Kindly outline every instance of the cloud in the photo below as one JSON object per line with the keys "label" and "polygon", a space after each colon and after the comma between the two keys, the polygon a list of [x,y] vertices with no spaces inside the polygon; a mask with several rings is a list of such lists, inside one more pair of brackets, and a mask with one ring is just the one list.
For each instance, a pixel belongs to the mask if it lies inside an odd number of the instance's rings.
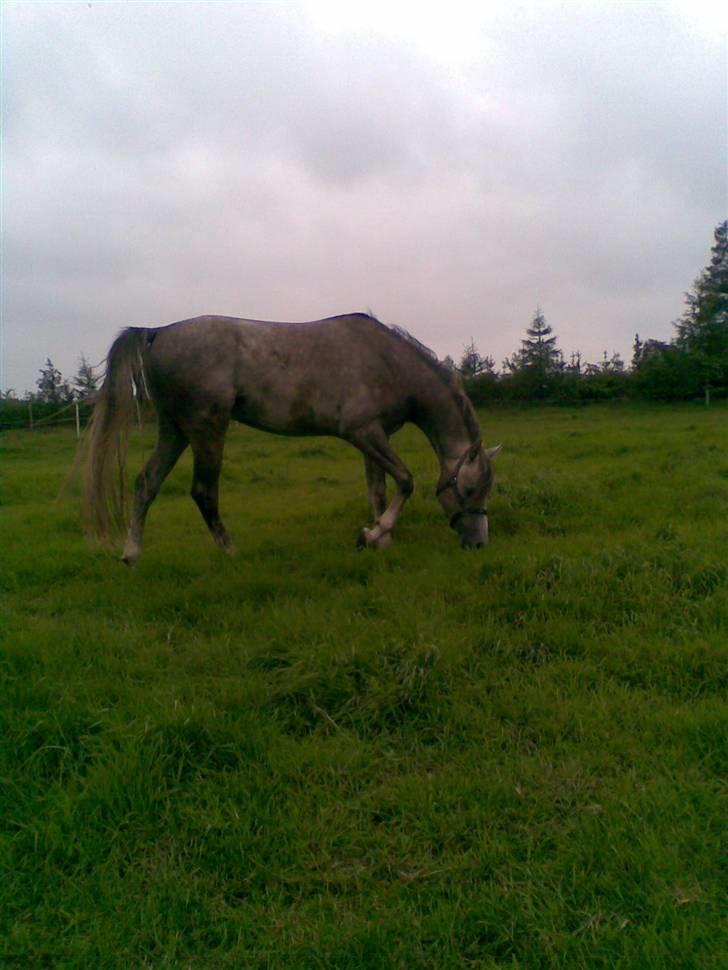
{"label": "cloud", "polygon": [[30,387],[46,355],[69,374],[81,352],[99,359],[121,325],[163,323],[204,311],[297,320],[371,306],[386,320],[403,324],[440,353],[457,354],[470,337],[498,360],[516,348],[539,302],[566,352],[579,348],[592,359],[617,348],[627,355],[633,335],[668,337],[684,291],[707,260],[712,230],[725,213],[725,44],[664,6],[626,4],[428,12],[410,22],[399,7],[389,19],[363,9],[353,19],[333,8],[280,4],[63,4],[10,4],[5,15],[4,113],[7,131],[3,159],[5,386]]}

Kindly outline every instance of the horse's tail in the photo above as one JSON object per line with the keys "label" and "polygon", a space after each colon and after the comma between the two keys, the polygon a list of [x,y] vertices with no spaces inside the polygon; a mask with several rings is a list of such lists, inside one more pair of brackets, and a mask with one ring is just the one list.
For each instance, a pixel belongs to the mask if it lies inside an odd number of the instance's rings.
{"label": "horse's tail", "polygon": [[106,360],[106,371],[103,384],[96,396],[89,428],[83,495],[84,524],[87,533],[103,543],[118,539],[124,535],[127,526],[126,493],[126,461],[129,427],[138,402],[150,398],[145,372],[147,330],[143,328],[127,328],[121,332],[112,345]]}

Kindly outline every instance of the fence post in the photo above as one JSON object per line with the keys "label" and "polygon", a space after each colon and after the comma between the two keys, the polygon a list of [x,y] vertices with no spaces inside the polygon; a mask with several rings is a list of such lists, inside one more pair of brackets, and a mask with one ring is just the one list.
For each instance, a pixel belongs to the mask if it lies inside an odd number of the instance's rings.
{"label": "fence post", "polygon": [[77,400],[75,403],[75,411],[76,427],[77,439],[80,439],[80,423],[79,404]]}

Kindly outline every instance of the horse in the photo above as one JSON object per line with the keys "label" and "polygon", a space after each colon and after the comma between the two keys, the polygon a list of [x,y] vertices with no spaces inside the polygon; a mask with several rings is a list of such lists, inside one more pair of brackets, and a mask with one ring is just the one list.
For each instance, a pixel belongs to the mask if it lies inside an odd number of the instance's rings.
{"label": "horse", "polygon": [[[231,420],[281,435],[323,435],[341,438],[362,452],[373,525],[360,529],[357,545],[381,549],[389,544],[393,529],[414,487],[413,476],[393,448],[389,437],[409,421],[425,433],[441,465],[436,496],[464,548],[481,547],[488,541],[487,499],[493,484],[492,460],[500,449],[483,447],[477,416],[458,378],[434,353],[401,328],[385,325],[368,314],[352,313],[304,323],[282,323],[212,315],[191,318],[155,328],[129,327],[121,331],[108,352],[104,382],[96,397],[89,429],[83,501],[86,531],[105,543],[126,538],[121,559],[129,566],[140,557],[146,516],[163,482],[187,447],[193,449],[192,495],[216,544],[231,556],[236,551],[218,512],[218,486],[226,431]],[[136,480],[128,529],[125,488],[128,430],[136,410],[145,399],[153,402],[158,424],[158,443]],[[387,505],[386,475],[395,481],[395,494]]]}

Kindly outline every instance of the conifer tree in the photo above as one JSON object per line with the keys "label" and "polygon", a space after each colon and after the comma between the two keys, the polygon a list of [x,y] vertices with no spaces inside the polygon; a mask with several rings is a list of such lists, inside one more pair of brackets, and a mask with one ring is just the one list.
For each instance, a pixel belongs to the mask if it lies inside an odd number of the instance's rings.
{"label": "conifer tree", "polygon": [[677,331],[676,346],[693,358],[700,374],[707,405],[710,400],[711,389],[728,385],[728,219],[716,227],[710,262],[693,284],[693,288],[685,296],[687,306],[682,316],[675,324]]}
{"label": "conifer tree", "polygon": [[36,382],[38,389],[37,399],[50,403],[58,404],[67,401],[72,395],[68,384],[63,378],[60,371],[54,366],[51,360],[47,358],[45,367],[41,369],[40,376]]}
{"label": "conifer tree", "polygon": [[517,360],[520,369],[525,372],[536,396],[544,396],[548,389],[549,378],[561,370],[563,363],[560,351],[556,346],[557,340],[541,309],[537,307],[531,324],[527,329]]}
{"label": "conifer tree", "polygon": [[485,373],[493,373],[494,369],[494,361],[492,357],[485,357],[481,356],[477,349],[473,338],[471,337],[470,343],[465,346],[457,369],[464,379],[474,378]]}
{"label": "conifer tree", "polygon": [[557,338],[553,334],[552,327],[546,323],[545,317],[539,306],[536,311],[531,326],[526,330],[527,338],[522,341],[521,357],[523,366],[545,375],[559,368],[560,353],[556,346]]}
{"label": "conifer tree", "polygon": [[87,399],[92,396],[97,387],[98,379],[94,373],[93,368],[82,353],[79,363],[79,368],[73,382],[76,397],[80,400]]}
{"label": "conifer tree", "polygon": [[644,345],[640,338],[638,333],[636,333],[633,345],[633,352],[631,366],[633,371],[638,369],[642,358]]}

